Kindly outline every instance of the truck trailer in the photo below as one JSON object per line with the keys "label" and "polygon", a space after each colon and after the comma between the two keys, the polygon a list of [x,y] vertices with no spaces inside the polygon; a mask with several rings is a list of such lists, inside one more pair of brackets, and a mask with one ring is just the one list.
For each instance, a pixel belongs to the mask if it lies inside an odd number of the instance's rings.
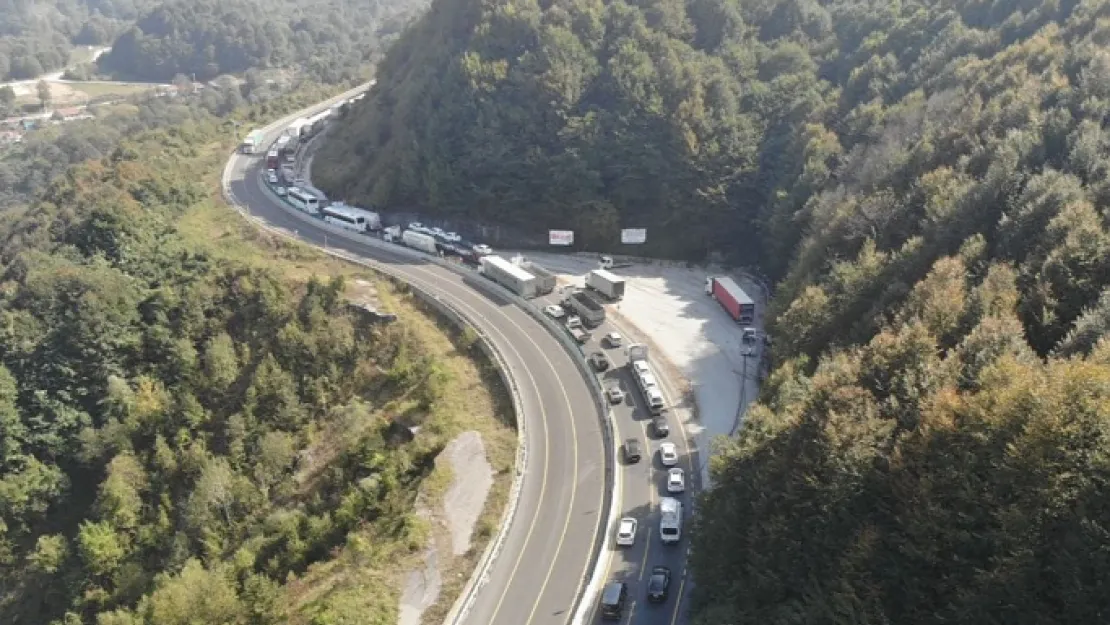
{"label": "truck trailer", "polygon": [[536,278],[525,270],[502,257],[494,255],[490,255],[480,258],[480,272],[486,277],[508,289],[519,296],[528,299],[536,296]]}
{"label": "truck trailer", "polygon": [[603,305],[584,291],[573,291],[562,303],[563,307],[572,310],[578,315],[588,327],[596,327],[605,321],[606,315]]}
{"label": "truck trailer", "polygon": [[587,274],[585,283],[587,287],[600,293],[612,300],[617,300],[622,299],[625,291],[625,280],[622,278],[606,270],[600,269],[591,271]]}
{"label": "truck trailer", "polygon": [[240,152],[244,154],[254,154],[260,152],[262,149],[265,137],[264,133],[260,130],[254,130],[245,138],[240,147]]}
{"label": "truck trailer", "polygon": [[436,240],[433,236],[409,230],[405,230],[401,236],[401,242],[408,247],[422,251],[433,255],[439,253],[436,244]]}
{"label": "truck trailer", "polygon": [[524,262],[523,268],[535,277],[536,283],[535,287],[537,295],[544,295],[552,293],[556,287],[556,276],[545,268],[533,262]]}
{"label": "truck trailer", "polygon": [[706,283],[706,294],[714,297],[737,323],[750,324],[754,322],[755,314],[755,303],[730,277],[708,277]]}

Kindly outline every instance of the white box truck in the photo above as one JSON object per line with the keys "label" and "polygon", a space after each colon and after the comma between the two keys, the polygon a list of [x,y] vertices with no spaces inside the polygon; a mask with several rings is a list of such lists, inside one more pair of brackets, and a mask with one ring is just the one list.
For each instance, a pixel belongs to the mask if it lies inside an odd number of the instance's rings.
{"label": "white box truck", "polygon": [[527,261],[522,265],[524,269],[535,277],[536,283],[535,289],[537,295],[546,295],[554,292],[556,285],[556,276],[545,268],[531,261]]}
{"label": "white box truck", "polygon": [[676,544],[681,541],[682,521],[682,504],[679,500],[669,497],[661,498],[660,505],[660,534],[661,542],[665,544]]}
{"label": "white box truck", "polygon": [[401,240],[404,245],[433,255],[438,253],[437,243],[435,238],[430,235],[417,232],[410,230],[405,230],[402,235]]}
{"label": "white box truck", "polygon": [[608,271],[601,269],[591,271],[587,274],[585,283],[587,287],[596,291],[613,300],[617,300],[622,299],[625,291],[625,280]]}
{"label": "white box truck", "polygon": [[480,258],[480,272],[489,279],[503,286],[519,296],[527,299],[536,296],[536,278],[525,270],[502,257],[494,255],[489,255]]}

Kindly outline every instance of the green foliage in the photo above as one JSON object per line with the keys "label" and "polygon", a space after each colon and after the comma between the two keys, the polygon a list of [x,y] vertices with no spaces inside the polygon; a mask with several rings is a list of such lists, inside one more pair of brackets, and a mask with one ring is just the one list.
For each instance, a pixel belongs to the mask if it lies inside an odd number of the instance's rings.
{"label": "green foliage", "polygon": [[240,73],[253,68],[287,68],[296,66],[320,81],[331,84],[358,79],[369,62],[373,62],[411,16],[426,6],[422,0],[358,2],[351,0],[315,0],[309,3],[289,0],[268,0],[262,3],[252,1],[178,0],[161,4],[142,17],[116,40],[111,50],[97,62],[102,70],[130,79],[167,82],[179,75],[194,80],[209,80],[221,74]]}
{"label": "green foliage", "polygon": [[[344,280],[293,282],[278,261],[266,268],[226,260],[190,243],[173,225],[208,196],[200,151],[228,145],[227,126],[198,109],[182,125],[138,135],[54,180],[31,207],[0,224],[0,588],[0,613],[10,622],[117,625],[199,623],[279,624],[296,610],[348,619],[358,604],[391,614],[396,600],[388,586],[357,603],[342,593],[317,599],[309,609],[292,600],[282,584],[333,558],[351,541],[373,541],[378,554],[406,551],[420,530],[409,523],[421,481],[430,471],[445,430],[433,426],[414,440],[394,435],[395,424],[380,412],[392,401],[433,406],[443,395],[442,377],[413,335],[372,325],[343,306]],[[435,418],[417,406],[410,411],[413,420]]]}
{"label": "green foliage", "polygon": [[694,623],[1097,623],[1110,609],[1106,586],[1110,533],[1105,498],[1110,370],[1108,245],[1110,69],[1106,0],[1003,2],[718,1],[566,2],[439,0],[383,61],[373,93],[352,110],[315,161],[314,180],[333,194],[356,201],[532,230],[571,228],[586,247],[616,250],[618,227],[647,227],[650,253],[757,265],[778,285],[769,312],[777,367],[737,439],[713,465],[714,487],[699,501],[693,529]]}

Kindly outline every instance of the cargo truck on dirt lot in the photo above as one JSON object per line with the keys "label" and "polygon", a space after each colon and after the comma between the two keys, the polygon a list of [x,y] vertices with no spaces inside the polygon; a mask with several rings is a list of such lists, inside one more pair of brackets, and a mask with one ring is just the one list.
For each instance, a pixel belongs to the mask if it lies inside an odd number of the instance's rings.
{"label": "cargo truck on dirt lot", "polygon": [[508,289],[517,295],[527,299],[536,296],[536,277],[501,256],[490,255],[479,258],[480,266],[479,270],[484,276]]}
{"label": "cargo truck on dirt lot", "polygon": [[750,324],[754,322],[755,314],[755,303],[730,277],[708,277],[706,283],[706,294],[714,297],[737,323],[744,324]]}
{"label": "cargo truck on dirt lot", "polygon": [[568,297],[563,300],[562,304],[565,309],[570,310],[580,316],[582,320],[587,327],[596,327],[605,321],[606,315],[603,305],[584,291],[574,291]]}
{"label": "cargo truck on dirt lot", "polygon": [[600,293],[611,300],[619,300],[623,298],[625,290],[625,281],[623,278],[605,270],[600,269],[590,271],[586,276],[585,285],[589,288]]}

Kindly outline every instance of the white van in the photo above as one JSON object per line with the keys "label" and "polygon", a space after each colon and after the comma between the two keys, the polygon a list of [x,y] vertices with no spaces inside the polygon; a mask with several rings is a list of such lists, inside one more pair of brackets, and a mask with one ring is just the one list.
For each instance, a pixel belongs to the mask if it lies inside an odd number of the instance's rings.
{"label": "white van", "polygon": [[676,544],[681,541],[682,523],[682,503],[677,499],[670,497],[661,498],[660,505],[660,535],[661,541],[665,544]]}

